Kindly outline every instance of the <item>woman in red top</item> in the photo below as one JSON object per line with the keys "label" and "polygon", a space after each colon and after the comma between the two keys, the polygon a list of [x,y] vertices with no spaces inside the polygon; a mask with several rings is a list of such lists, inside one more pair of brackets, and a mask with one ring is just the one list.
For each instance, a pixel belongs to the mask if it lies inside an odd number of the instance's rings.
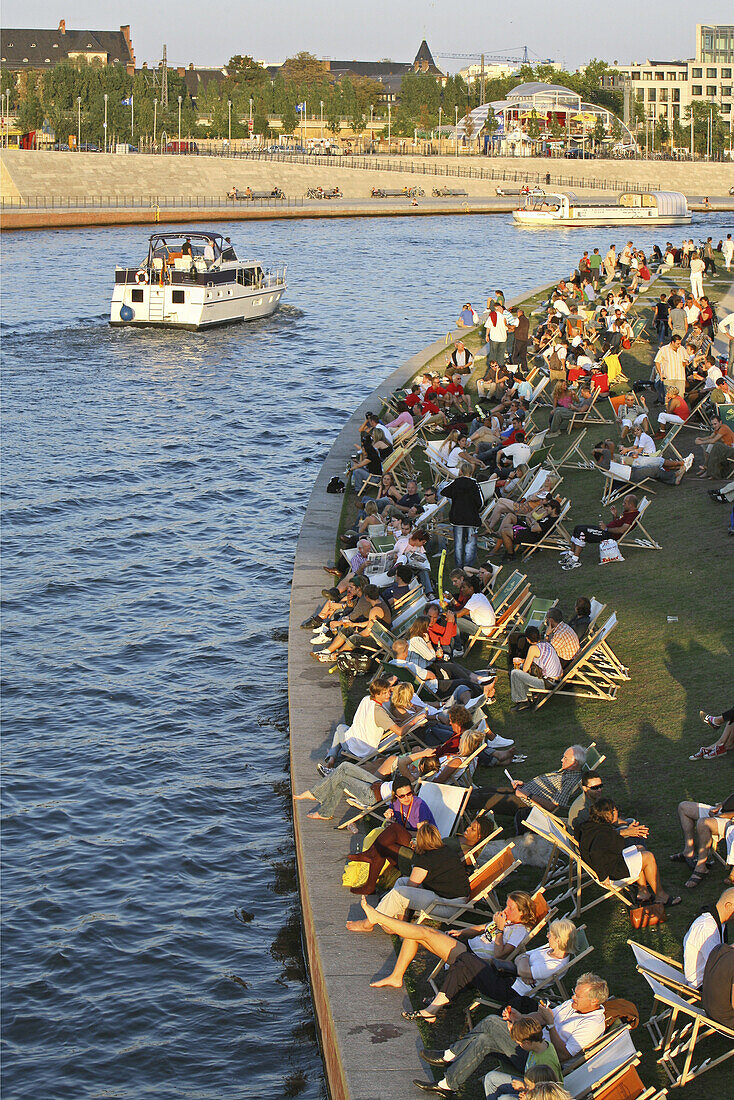
{"label": "woman in red top", "polygon": [[700,315],[698,321],[702,326],[704,333],[713,340],[714,336],[713,325],[714,313],[708,298],[703,295],[699,300]]}

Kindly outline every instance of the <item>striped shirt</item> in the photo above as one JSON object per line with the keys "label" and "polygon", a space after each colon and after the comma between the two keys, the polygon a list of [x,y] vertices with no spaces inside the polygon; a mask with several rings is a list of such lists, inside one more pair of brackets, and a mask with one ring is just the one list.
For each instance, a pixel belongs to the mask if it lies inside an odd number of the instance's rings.
{"label": "striped shirt", "polygon": [[565,621],[557,624],[553,630],[546,635],[546,640],[550,642],[561,660],[567,662],[573,659],[580,647],[579,639],[574,630]]}
{"label": "striped shirt", "polygon": [[581,771],[574,769],[566,769],[559,771],[545,774],[537,777],[524,784],[521,789],[522,793],[531,798],[542,797],[554,803],[561,809],[568,809],[575,797],[581,781]]}

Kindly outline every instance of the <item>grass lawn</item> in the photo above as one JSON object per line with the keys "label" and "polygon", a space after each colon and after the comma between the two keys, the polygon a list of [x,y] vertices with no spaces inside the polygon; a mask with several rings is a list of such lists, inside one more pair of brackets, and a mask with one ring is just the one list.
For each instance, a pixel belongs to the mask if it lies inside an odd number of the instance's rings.
{"label": "grass lawn", "polygon": [[[728,507],[711,501],[707,490],[720,483],[686,477],[679,488],[657,482],[645,524],[664,549],[658,552],[623,547],[626,561],[600,567],[597,547],[586,547],[581,569],[563,573],[553,551],[537,552],[520,569],[528,575],[534,595],[556,599],[569,616],[578,596],[598,597],[620,621],[609,641],[633,677],[619,686],[616,702],[596,702],[555,697],[538,712],[511,714],[508,675],[500,673],[497,704],[489,713],[495,732],[514,738],[519,752],[527,753],[528,761],[511,769],[520,780],[556,768],[567,745],[594,741],[607,758],[602,768],[606,793],[615,799],[623,812],[650,826],[649,848],[656,854],[666,888],[684,897],[681,905],[668,911],[668,924],[634,933],[626,909],[610,901],[585,914],[588,938],[595,948],[587,967],[608,980],[612,994],[633,1000],[645,1020],[653,1004],[646,984],[635,971],[628,936],[679,959],[683,935],[702,904],[713,904],[723,887],[724,870],[717,864],[697,891],[685,891],[686,868],[667,859],[682,846],[676,807],[684,798],[712,803],[730,794],[734,754],[712,762],[689,762],[689,754],[714,739],[698,718],[700,708],[715,714],[732,705],[732,648],[734,605],[731,593],[732,541],[727,535]],[[570,523],[596,522],[605,510],[600,503],[602,477],[595,471],[566,471],[560,494],[571,499]],[[733,1093],[731,1062],[685,1087],[686,1100],[728,1096]],[[464,1026],[461,1001],[433,1027],[422,1027],[424,1045],[436,1047],[455,1039]],[[630,352],[622,352],[622,367],[630,380],[648,379],[655,348],[644,335]],[[641,1025],[632,1035],[642,1055],[641,1075],[646,1085],[665,1085],[666,1075],[657,1064],[646,1029]],[[654,299],[663,288],[687,284],[686,273],[674,271],[665,284],[657,282],[647,297],[640,298],[635,314],[650,321]],[[423,977],[434,961],[419,956],[409,975],[416,1005],[427,994]],[[533,888],[540,878],[537,869],[520,870],[512,877],[512,888]],[[684,428],[675,442],[682,454],[702,452],[692,444],[699,431]],[[590,428],[586,437],[587,451],[597,439],[618,434],[614,424]],[[345,697],[348,718],[366,689],[360,679]],[[491,768],[477,777],[481,784],[501,784],[505,777]],[[357,511],[352,494],[345,501],[342,524],[351,524]],[[705,287],[713,303],[729,288],[728,280]],[[480,1075],[465,1086],[465,1097],[483,1097]],[[482,341],[474,332],[465,342],[476,351]],[[701,1049],[711,1055],[717,1046],[709,1040]],[[475,646],[473,665],[479,667],[481,658]],[[558,454],[568,438],[555,441]],[[434,360],[443,371],[443,352]],[[386,1013],[393,1010],[394,1000],[386,1000]],[[445,575],[454,563],[449,551]],[[530,299],[524,307],[532,309],[538,301]],[[495,1065],[487,1059],[485,1072]]]}

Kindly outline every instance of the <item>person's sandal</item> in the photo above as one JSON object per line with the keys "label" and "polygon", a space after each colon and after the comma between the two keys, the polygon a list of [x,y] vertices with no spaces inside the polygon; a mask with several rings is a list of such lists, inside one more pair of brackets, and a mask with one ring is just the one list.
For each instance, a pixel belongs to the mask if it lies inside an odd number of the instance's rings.
{"label": "person's sandal", "polygon": [[676,906],[682,903],[682,898],[679,896],[673,897],[669,896],[666,901],[661,903],[665,908],[672,907]]}
{"label": "person's sandal", "polygon": [[688,857],[682,852],[677,852],[669,856],[670,861],[676,863],[685,863],[692,871],[696,866],[696,861],[695,857]]}
{"label": "person's sandal", "polygon": [[686,882],[684,886],[688,889],[695,889],[701,884],[708,875],[708,871],[704,869],[703,871],[695,870]]}
{"label": "person's sandal", "polygon": [[402,1011],[401,1015],[405,1020],[413,1022],[423,1022],[431,1025],[435,1023],[437,1018],[437,1015],[427,1016],[422,1010],[417,1010],[413,1011]]}

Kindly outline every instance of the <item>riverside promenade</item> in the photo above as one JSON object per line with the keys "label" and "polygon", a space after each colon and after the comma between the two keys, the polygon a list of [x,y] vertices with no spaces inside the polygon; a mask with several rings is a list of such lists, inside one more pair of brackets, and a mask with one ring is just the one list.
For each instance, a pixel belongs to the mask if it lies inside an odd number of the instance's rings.
{"label": "riverside promenade", "polygon": [[[417,1093],[412,1079],[424,1075],[418,1055],[421,1040],[416,1026],[402,1020],[397,1007],[412,1008],[407,995],[371,989],[370,981],[389,972],[390,940],[380,932],[362,936],[346,931],[345,921],[363,916],[358,899],[339,883],[351,836],[328,822],[309,820],[310,803],[294,803],[294,828],[305,947],[327,1078],[332,1100],[403,1100]],[[366,412],[424,368],[425,364],[448,346],[444,338],[423,349],[395,371],[357,408],[338,435],[317,477],[307,507],[296,548],[290,608],[288,654],[288,684],[292,791],[301,792],[317,780],[316,763],[324,757],[336,725],[344,719],[342,691],[338,674],[330,675],[310,658],[309,635],[299,626],[323,601],[321,591],[328,579],[322,568],[332,558],[345,496],[325,493],[331,476],[342,476],[358,439],[358,430]],[[536,288],[509,302],[518,305],[542,288]],[[463,331],[457,328],[450,336],[457,340]]]}

